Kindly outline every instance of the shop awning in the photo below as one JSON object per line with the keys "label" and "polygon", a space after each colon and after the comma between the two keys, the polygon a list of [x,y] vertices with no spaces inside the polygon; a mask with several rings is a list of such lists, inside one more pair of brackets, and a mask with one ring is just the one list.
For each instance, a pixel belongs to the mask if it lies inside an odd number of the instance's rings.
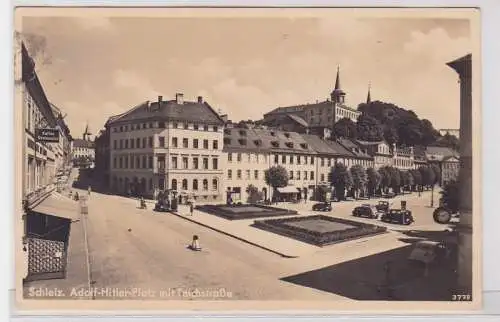
{"label": "shop awning", "polygon": [[278,192],[286,194],[295,193],[299,193],[297,187],[293,186],[288,186],[286,187],[281,187],[277,188]]}

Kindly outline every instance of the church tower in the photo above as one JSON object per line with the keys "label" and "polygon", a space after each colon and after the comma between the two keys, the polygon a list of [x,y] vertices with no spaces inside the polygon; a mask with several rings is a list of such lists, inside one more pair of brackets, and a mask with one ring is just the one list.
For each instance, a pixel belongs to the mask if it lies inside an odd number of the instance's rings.
{"label": "church tower", "polygon": [[84,133],[83,134],[83,140],[88,141],[86,140],[90,141],[90,137],[92,134],[89,130],[88,124],[87,122]]}
{"label": "church tower", "polygon": [[340,82],[340,78],[339,65],[337,68],[337,72],[335,86],[334,90],[331,93],[331,99],[334,104],[344,104],[345,102],[345,93],[341,88]]}
{"label": "church tower", "polygon": [[367,105],[371,103],[371,83],[369,83],[368,88],[368,92],[366,102]]}

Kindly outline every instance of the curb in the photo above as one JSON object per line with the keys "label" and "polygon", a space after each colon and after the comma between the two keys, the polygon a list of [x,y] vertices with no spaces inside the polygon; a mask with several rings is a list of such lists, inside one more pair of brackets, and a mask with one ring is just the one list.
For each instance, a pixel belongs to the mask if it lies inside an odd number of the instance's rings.
{"label": "curb", "polygon": [[287,255],[271,249],[255,243],[242,238],[227,232],[221,230],[202,223],[178,214],[173,212],[168,212],[176,216],[186,220],[217,232],[236,239],[251,245],[262,249],[267,251],[278,255],[285,258],[297,258],[300,256],[295,256]]}

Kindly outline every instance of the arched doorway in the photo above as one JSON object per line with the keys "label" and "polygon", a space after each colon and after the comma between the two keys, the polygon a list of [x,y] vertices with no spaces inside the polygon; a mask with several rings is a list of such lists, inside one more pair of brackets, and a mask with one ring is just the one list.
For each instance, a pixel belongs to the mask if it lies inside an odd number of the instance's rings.
{"label": "arched doorway", "polygon": [[177,189],[177,181],[176,179],[172,179],[171,189],[176,191]]}
{"label": "arched doorway", "polygon": [[267,188],[265,186],[262,190],[264,200],[267,200],[268,198],[267,192]]}

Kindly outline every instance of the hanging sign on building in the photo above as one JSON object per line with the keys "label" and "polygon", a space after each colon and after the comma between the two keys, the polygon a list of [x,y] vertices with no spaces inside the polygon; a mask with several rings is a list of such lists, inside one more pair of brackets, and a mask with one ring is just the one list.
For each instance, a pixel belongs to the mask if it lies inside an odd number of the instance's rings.
{"label": "hanging sign on building", "polygon": [[36,129],[35,134],[38,142],[47,142],[58,143],[59,141],[59,130],[57,129],[50,129],[46,128],[48,129]]}

